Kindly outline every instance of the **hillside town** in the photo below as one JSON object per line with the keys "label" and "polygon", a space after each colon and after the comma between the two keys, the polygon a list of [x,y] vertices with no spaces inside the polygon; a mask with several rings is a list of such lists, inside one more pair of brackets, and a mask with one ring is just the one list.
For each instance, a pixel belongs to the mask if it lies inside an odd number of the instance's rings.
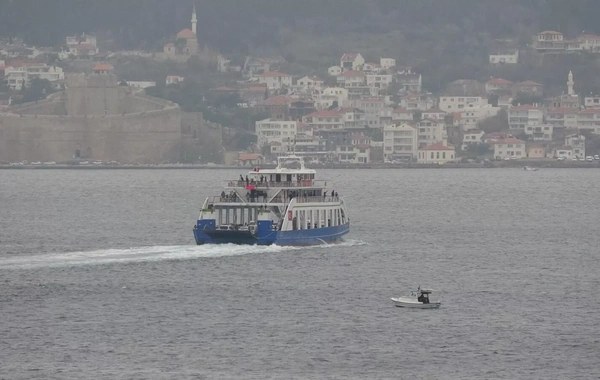
{"label": "hillside town", "polygon": [[[600,133],[600,95],[577,93],[576,77],[572,71],[555,73],[565,78],[562,94],[547,95],[544,84],[529,80],[514,81],[509,78],[492,77],[484,81],[457,78],[436,95],[423,88],[423,75],[409,65],[400,65],[396,57],[365,57],[359,52],[346,52],[337,63],[321,73],[307,72],[302,75],[286,73],[288,62],[282,56],[249,56],[238,62],[200,43],[196,31],[197,17],[193,7],[190,27],[182,30],[159,51],[104,51],[95,36],[86,34],[67,36],[62,47],[31,47],[16,39],[0,42],[0,116],[4,115],[0,128],[8,128],[0,145],[0,160],[5,162],[82,160],[96,162],[122,161],[141,162],[207,162],[234,165],[253,165],[272,162],[280,155],[293,152],[312,164],[357,164],[381,163],[448,164],[459,162],[506,160],[548,160],[593,161],[600,152],[592,142]],[[177,71],[165,76],[161,84],[151,78],[135,81],[117,77],[113,59],[125,55],[154,61],[182,63],[194,59],[206,62],[223,81],[208,91],[211,95],[237,99],[235,107],[263,117],[252,122],[253,141],[241,148],[223,146],[224,135],[243,126],[211,124],[200,115],[179,116],[174,122],[181,127],[170,142],[174,146],[185,146],[186,138],[198,145],[195,153],[186,158],[181,152],[167,156],[141,155],[137,157],[116,154],[114,149],[91,149],[97,145],[88,134],[85,143],[72,134],[73,141],[59,153],[46,157],[13,148],[15,142],[28,147],[55,144],[55,139],[40,140],[25,131],[12,128],[11,115],[109,115],[127,112],[116,107],[98,106],[94,101],[106,103],[106,98],[93,100],[83,109],[66,100],[66,111],[56,113],[58,101],[44,110],[26,105],[60,98],[60,93],[69,94],[70,76],[90,75],[94,78],[111,78],[113,85],[126,88],[125,94],[143,94],[145,89],[160,87],[177,88],[189,83],[188,75]],[[542,54],[580,53],[595,54],[600,52],[600,36],[584,34],[574,39],[566,39],[561,32],[543,31],[533,36],[530,48]],[[520,50],[494,51],[489,57],[489,65],[519,65]],[[220,143],[218,154],[206,155],[202,149]],[[210,143],[201,143],[208,124],[212,127]],[[137,105],[130,115],[151,109]],[[143,144],[147,134],[140,130],[140,140],[135,144]],[[41,93],[32,97],[31,90],[37,87]],[[41,149],[39,151],[56,152],[60,149]],[[97,106],[103,108],[96,113],[90,112]],[[215,140],[215,129],[222,135]],[[147,144],[156,144],[152,137]],[[48,89],[39,83],[50,84]]]}

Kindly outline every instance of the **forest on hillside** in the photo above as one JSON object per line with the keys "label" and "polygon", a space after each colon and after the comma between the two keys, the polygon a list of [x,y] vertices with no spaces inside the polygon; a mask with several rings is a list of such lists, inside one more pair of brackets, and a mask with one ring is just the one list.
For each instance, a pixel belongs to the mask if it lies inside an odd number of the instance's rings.
{"label": "forest on hillside", "polygon": [[[337,61],[343,52],[358,51],[370,59],[386,56],[397,58],[400,64],[411,65],[424,74],[425,87],[433,91],[441,89],[449,80],[460,78],[480,79],[497,74],[487,69],[487,56],[492,50],[507,47],[526,47],[531,41],[532,33],[547,29],[560,30],[570,38],[582,33],[600,33],[597,17],[600,12],[600,1],[592,0],[280,0],[0,0],[0,37],[21,37],[31,44],[46,46],[62,45],[65,35],[84,32],[98,33],[111,41],[113,48],[157,50],[178,31],[189,26],[192,3],[197,7],[199,41],[225,53],[238,54],[281,54],[291,63],[290,70],[305,71],[309,69],[318,75]],[[559,62],[559,73],[538,73],[535,59],[518,68],[509,79],[549,79],[552,86],[562,83],[563,64]],[[567,58],[583,69],[590,67],[589,58]]]}
{"label": "forest on hillside", "polygon": [[569,36],[585,32],[598,32],[597,16],[600,12],[600,2],[592,0],[408,0],[154,0],[0,0],[0,36],[22,36],[31,43],[41,45],[57,45],[68,34],[80,32],[112,31],[125,47],[133,48],[143,44],[150,44],[173,34],[189,23],[192,4],[196,5],[198,12],[198,34],[221,49],[236,49],[267,45],[280,46],[284,42],[285,30],[316,36],[331,36],[342,39],[349,34],[361,33],[382,35],[398,31],[405,39],[417,42],[443,36],[448,32],[463,34],[466,39],[482,34],[497,38],[513,37],[524,31],[544,29],[559,29]]}

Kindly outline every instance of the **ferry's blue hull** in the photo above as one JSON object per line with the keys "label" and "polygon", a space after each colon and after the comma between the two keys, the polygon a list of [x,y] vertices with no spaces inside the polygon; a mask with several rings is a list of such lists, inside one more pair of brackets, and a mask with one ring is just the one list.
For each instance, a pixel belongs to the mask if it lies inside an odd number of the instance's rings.
{"label": "ferry's blue hull", "polygon": [[204,226],[208,224],[206,220],[199,220],[194,232],[195,241],[198,245],[205,244],[230,244],[253,245],[305,246],[306,245],[316,245],[326,243],[332,243],[339,240],[349,232],[349,222],[344,225],[314,229],[284,231],[277,231],[270,229],[263,229],[259,228],[257,234],[253,235],[245,231],[218,231],[211,229],[204,230]]}

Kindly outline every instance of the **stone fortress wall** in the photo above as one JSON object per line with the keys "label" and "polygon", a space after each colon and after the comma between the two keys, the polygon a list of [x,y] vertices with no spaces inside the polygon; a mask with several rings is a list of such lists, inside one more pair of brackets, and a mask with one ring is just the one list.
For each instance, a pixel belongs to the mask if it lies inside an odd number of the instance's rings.
{"label": "stone fortress wall", "polygon": [[180,158],[182,142],[181,123],[181,111],[178,105],[168,101],[154,98],[134,92],[127,86],[118,86],[117,78],[112,74],[96,74],[90,75],[76,74],[68,78],[68,90],[64,93],[54,94],[45,100],[13,107],[0,114],[0,161],[8,162],[29,161],[69,161],[76,157],[89,160],[118,161],[122,163],[144,163],[177,162]]}

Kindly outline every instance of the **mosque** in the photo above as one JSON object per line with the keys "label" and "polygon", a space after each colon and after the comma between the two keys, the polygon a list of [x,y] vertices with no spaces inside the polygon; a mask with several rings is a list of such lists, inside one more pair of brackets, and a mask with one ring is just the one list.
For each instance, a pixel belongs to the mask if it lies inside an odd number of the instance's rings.
{"label": "mosque", "polygon": [[192,11],[191,28],[192,29],[186,28],[177,33],[175,42],[166,43],[163,48],[163,58],[168,58],[172,59],[181,58],[197,55],[199,52],[197,34],[197,20],[195,4]]}

